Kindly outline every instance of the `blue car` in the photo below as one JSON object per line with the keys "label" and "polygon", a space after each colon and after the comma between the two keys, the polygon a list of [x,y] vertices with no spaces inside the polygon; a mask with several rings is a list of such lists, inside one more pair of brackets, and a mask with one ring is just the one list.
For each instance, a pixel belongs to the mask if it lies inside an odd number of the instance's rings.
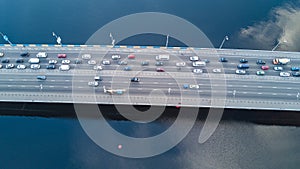
{"label": "blue car", "polygon": [[184,89],[188,89],[189,87],[189,85],[188,84],[184,84],[183,87]]}
{"label": "blue car", "polygon": [[249,65],[247,64],[240,64],[236,67],[239,69],[248,69],[249,67]]}
{"label": "blue car", "polygon": [[126,71],[129,71],[133,69],[129,66],[127,66],[123,69]]}
{"label": "blue car", "polygon": [[240,63],[247,63],[249,61],[247,59],[243,58],[241,60],[240,58]]}
{"label": "blue car", "polygon": [[299,71],[300,69],[299,67],[291,67],[291,71]]}
{"label": "blue car", "polygon": [[221,59],[220,57],[220,62],[228,62],[228,60],[226,58],[222,57]]}

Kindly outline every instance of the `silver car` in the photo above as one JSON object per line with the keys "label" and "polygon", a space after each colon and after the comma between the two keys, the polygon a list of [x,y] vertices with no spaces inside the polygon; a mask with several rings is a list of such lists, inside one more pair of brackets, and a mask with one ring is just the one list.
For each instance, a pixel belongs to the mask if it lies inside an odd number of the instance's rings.
{"label": "silver car", "polygon": [[88,81],[88,86],[95,87],[99,86],[99,82],[97,81],[90,81],[89,83]]}
{"label": "silver car", "polygon": [[8,64],[7,66],[6,64],[6,69],[10,69],[14,68],[14,64]]}
{"label": "silver car", "polygon": [[89,59],[88,64],[93,65],[97,64],[96,63],[96,61],[94,60],[90,60]]}
{"label": "silver car", "polygon": [[104,65],[110,65],[111,64],[109,60],[103,60],[102,63]]}
{"label": "silver car", "polygon": [[83,54],[82,57],[82,59],[88,60],[91,59],[91,54]]}
{"label": "silver car", "polygon": [[17,69],[26,69],[26,65],[21,64],[17,66]]}
{"label": "silver car", "polygon": [[30,67],[32,69],[40,69],[40,65],[38,64],[31,64]]}

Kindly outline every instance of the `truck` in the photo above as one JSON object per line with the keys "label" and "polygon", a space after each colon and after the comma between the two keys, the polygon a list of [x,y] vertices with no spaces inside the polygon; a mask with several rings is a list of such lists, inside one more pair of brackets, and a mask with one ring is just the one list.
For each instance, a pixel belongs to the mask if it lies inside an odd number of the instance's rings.
{"label": "truck", "polygon": [[27,61],[31,64],[38,64],[40,62],[39,58],[31,58]]}
{"label": "truck", "polygon": [[116,90],[112,89],[106,89],[104,85],[103,87],[104,93],[107,93],[111,95],[115,94],[120,95],[121,95],[127,90],[123,89],[114,89]]}
{"label": "truck", "polygon": [[161,60],[168,61],[170,57],[169,55],[168,55],[157,55],[156,58],[157,61],[163,61]]}
{"label": "truck", "polygon": [[286,58],[276,58],[274,59],[273,60],[273,64],[276,65],[280,65],[278,64],[283,65],[288,64],[290,61],[290,59]]}

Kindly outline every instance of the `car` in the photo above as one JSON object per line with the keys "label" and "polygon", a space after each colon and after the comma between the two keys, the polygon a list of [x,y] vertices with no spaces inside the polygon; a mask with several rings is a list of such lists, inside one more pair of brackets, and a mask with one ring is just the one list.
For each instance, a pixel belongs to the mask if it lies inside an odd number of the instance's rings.
{"label": "car", "polygon": [[3,63],[9,63],[9,59],[4,59],[0,61]]}
{"label": "car", "polygon": [[66,58],[68,56],[65,54],[58,54],[57,57],[60,58]]}
{"label": "car", "polygon": [[248,63],[248,60],[244,58],[242,58],[241,60],[240,58],[240,63]]}
{"label": "car", "polygon": [[75,64],[81,64],[82,62],[82,60],[78,59],[76,59],[75,62]]}
{"label": "car", "polygon": [[82,59],[87,60],[91,59],[91,54],[84,54],[80,57],[82,57]]}
{"label": "car", "polygon": [[195,84],[190,84],[189,87],[191,89],[199,89],[199,85]]}
{"label": "car", "polygon": [[282,71],[283,69],[283,67],[277,66],[276,65],[273,69],[276,71]]}
{"label": "car", "polygon": [[241,75],[245,75],[247,73],[246,70],[237,69],[235,72],[237,74]]}
{"label": "car", "polygon": [[300,72],[292,72],[292,76],[296,77],[300,77]]}
{"label": "car", "polygon": [[220,60],[220,62],[228,62],[228,59],[224,57],[221,57]]}
{"label": "car", "polygon": [[162,68],[156,68],[156,71],[159,72],[164,72],[166,71]]}
{"label": "car", "polygon": [[269,66],[261,66],[261,69],[264,70],[268,70],[269,68]]}
{"label": "car", "polygon": [[197,56],[192,56],[188,59],[190,59],[190,61],[198,61],[199,59],[199,57]]}
{"label": "car", "polygon": [[213,69],[213,71],[212,69],[213,73],[221,73],[222,72],[221,69]]}
{"label": "car", "polygon": [[57,60],[49,60],[49,64],[56,64],[57,62]]}
{"label": "car", "polygon": [[96,61],[94,60],[89,60],[88,63],[90,65],[95,65],[96,63]]}
{"label": "car", "polygon": [[46,76],[44,75],[39,75],[35,77],[39,80],[46,80]]}
{"label": "car", "polygon": [[176,65],[178,67],[183,67],[187,64],[184,62],[177,62]]}
{"label": "car", "polygon": [[206,62],[200,61],[195,61],[197,62],[192,62],[192,66],[195,67],[201,67],[206,66]]}
{"label": "car", "polygon": [[7,64],[6,67],[6,69],[10,69],[14,68],[14,64]]}
{"label": "car", "polygon": [[127,66],[123,69],[126,71],[131,71],[133,69],[129,66]]}
{"label": "car", "polygon": [[102,70],[103,69],[101,65],[96,65],[92,68],[95,70]]}
{"label": "car", "polygon": [[24,52],[19,55],[23,57],[28,57],[30,55],[29,52]]}
{"label": "car", "polygon": [[30,67],[32,69],[40,69],[40,65],[38,64],[31,64]]}
{"label": "car", "polygon": [[204,72],[203,71],[202,69],[201,69],[193,69],[193,73],[199,74]]}
{"label": "car", "polygon": [[132,77],[134,78],[131,78],[131,82],[139,82],[140,80],[140,79],[136,77]]}
{"label": "car", "polygon": [[56,65],[52,64],[48,65],[47,65],[46,69],[55,69],[56,67]]}
{"label": "car", "polygon": [[113,55],[111,56],[112,60],[117,60],[121,58],[121,56],[119,55]]}
{"label": "car", "polygon": [[266,64],[266,62],[264,60],[258,59],[256,63],[259,64]]}
{"label": "car", "polygon": [[149,65],[149,61],[142,61],[141,64],[143,66],[148,66]]}
{"label": "car", "polygon": [[94,79],[96,81],[102,81],[103,80],[101,76],[95,76]]}
{"label": "car", "polygon": [[184,84],[183,87],[184,89],[188,89],[189,87],[189,85],[188,84]]}
{"label": "car", "polygon": [[17,58],[16,63],[23,63],[25,61],[22,59],[18,59]]}
{"label": "car", "polygon": [[40,52],[36,54],[36,57],[39,58],[46,58],[47,57],[47,53],[45,52]]}
{"label": "car", "polygon": [[70,60],[62,60],[62,64],[70,64]]}
{"label": "car", "polygon": [[66,65],[68,64],[65,65],[61,65],[59,68],[60,71],[66,71],[70,70],[70,65]]}
{"label": "car", "polygon": [[128,57],[128,59],[135,59],[135,55],[133,54],[129,54]]}
{"label": "car", "polygon": [[26,69],[26,65],[22,64],[18,65],[17,64],[17,69],[21,69],[19,70],[23,69]]}
{"label": "car", "polygon": [[111,64],[109,60],[103,60],[102,63],[104,65],[110,65]]}
{"label": "car", "polygon": [[204,61],[205,63],[209,63],[211,62],[207,59],[202,59],[202,61]]}
{"label": "car", "polygon": [[126,61],[118,61],[118,65],[127,65],[129,63]]}
{"label": "car", "polygon": [[237,67],[239,69],[248,69],[249,68],[249,64],[238,64]]}
{"label": "car", "polygon": [[0,57],[3,57],[4,56],[4,52],[0,52]]}
{"label": "car", "polygon": [[299,71],[300,69],[299,67],[291,67],[291,71]]}
{"label": "car", "polygon": [[265,75],[265,72],[262,70],[260,70],[255,73],[258,75]]}
{"label": "car", "polygon": [[290,77],[291,74],[288,72],[280,72],[279,76],[284,77]]}
{"label": "car", "polygon": [[99,86],[99,82],[97,81],[90,81],[89,83],[88,81],[88,86],[95,87]]}
{"label": "car", "polygon": [[4,66],[0,64],[0,69],[4,68],[2,67]]}
{"label": "car", "polygon": [[163,63],[164,62],[158,61],[154,64],[157,66],[163,66],[165,64]]}

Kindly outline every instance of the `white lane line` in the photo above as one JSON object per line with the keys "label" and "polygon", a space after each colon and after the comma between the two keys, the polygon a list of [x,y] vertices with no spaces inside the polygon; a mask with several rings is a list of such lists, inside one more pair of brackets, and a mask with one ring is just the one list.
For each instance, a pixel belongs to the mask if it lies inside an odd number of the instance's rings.
{"label": "white lane line", "polygon": [[80,80],[79,82],[86,82],[84,80]]}
{"label": "white lane line", "polygon": [[271,87],[275,89],[278,87]]}
{"label": "white lane line", "polygon": [[13,79],[9,79],[9,81],[13,81]]}
{"label": "white lane line", "polygon": [[249,87],[247,85],[243,85],[243,87]]}
{"label": "white lane line", "polygon": [[13,87],[10,85],[6,86],[9,87]]}
{"label": "white lane line", "polygon": [[249,92],[243,92],[243,94],[247,94]]}
{"label": "white lane line", "polygon": [[65,80],[65,82],[69,82],[71,80]]}
{"label": "white lane line", "polygon": [[24,88],[27,86],[23,85],[20,87]]}
{"label": "white lane line", "polygon": [[138,88],[138,90],[144,90],[142,88]]}
{"label": "white lane line", "polygon": [[54,86],[49,86],[50,88],[54,88]]}
{"label": "white lane line", "polygon": [[168,83],[168,85],[172,85],[174,83]]}
{"label": "white lane line", "polygon": [[262,95],[262,93],[257,93],[258,95]]}
{"label": "white lane line", "polygon": [[158,84],[158,82],[154,82],[154,84]]}
{"label": "white lane line", "polygon": [[273,93],[272,95],[277,95],[277,93]]}
{"label": "white lane line", "polygon": [[82,88],[84,87],[78,86],[78,88]]}
{"label": "white lane line", "polygon": [[291,96],[293,94],[288,94],[286,95]]}
{"label": "white lane line", "polygon": [[262,88],[264,86],[257,86],[258,88]]}
{"label": "white lane line", "polygon": [[70,87],[64,86],[64,88],[68,88]]}
{"label": "white lane line", "polygon": [[291,89],[293,88],[286,88],[290,90]]}
{"label": "white lane line", "polygon": [[51,82],[55,82],[57,80],[51,80]]}

